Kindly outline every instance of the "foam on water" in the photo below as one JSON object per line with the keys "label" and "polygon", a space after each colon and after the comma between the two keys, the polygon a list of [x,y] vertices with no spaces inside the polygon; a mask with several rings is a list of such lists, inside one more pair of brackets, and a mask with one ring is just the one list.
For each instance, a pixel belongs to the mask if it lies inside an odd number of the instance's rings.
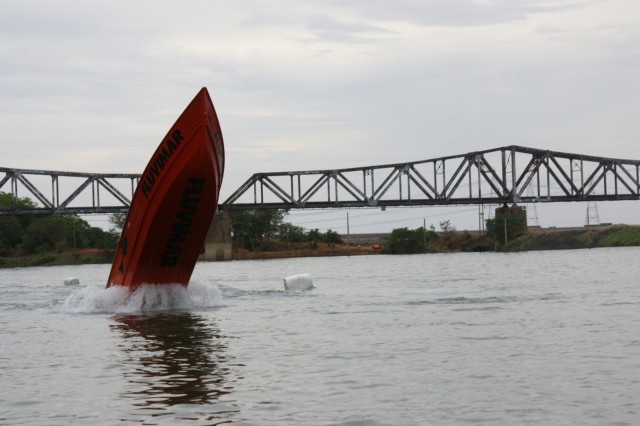
{"label": "foam on water", "polygon": [[126,287],[118,286],[113,286],[109,288],[90,286],[78,289],[66,298],[59,308],[60,312],[73,313],[127,313],[157,311],[207,308],[225,306],[223,298],[217,285],[209,283],[191,282],[187,287],[177,284],[149,284],[141,285],[136,291],[132,292]]}

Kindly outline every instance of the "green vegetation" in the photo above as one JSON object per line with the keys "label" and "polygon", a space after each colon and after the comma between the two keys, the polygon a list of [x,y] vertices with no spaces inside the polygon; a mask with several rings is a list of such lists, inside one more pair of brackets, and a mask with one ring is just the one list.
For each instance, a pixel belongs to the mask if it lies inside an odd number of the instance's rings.
{"label": "green vegetation", "polygon": [[387,238],[383,252],[393,254],[410,254],[434,251],[431,245],[438,237],[432,225],[428,231],[422,227],[411,230],[407,228],[398,228],[393,230]]}
{"label": "green vegetation", "polygon": [[508,240],[507,245],[497,245],[498,248],[508,252],[524,251],[528,250],[531,245],[531,235],[524,233],[526,234],[521,234],[517,237],[511,240]]}
{"label": "green vegetation", "polygon": [[308,243],[315,244],[319,242],[328,243],[342,243],[342,239],[338,233],[330,230],[322,234],[317,228],[307,231],[301,227],[284,222],[287,210],[269,209],[267,210],[241,210],[229,212],[233,236],[233,240],[239,243],[244,249],[252,251],[271,250],[273,241],[289,243]]}
{"label": "green vegetation", "polygon": [[274,238],[280,225],[282,224],[285,213],[283,210],[241,210],[230,212],[230,217],[233,236],[233,240],[240,242],[243,247],[249,250],[257,250],[266,242]]}
{"label": "green vegetation", "polygon": [[109,216],[109,223],[111,224],[110,233],[118,235],[120,234],[124,226],[127,217],[127,213],[115,213]]}
{"label": "green vegetation", "polygon": [[640,246],[640,227],[613,227],[597,241],[597,245],[601,247],[628,246]]}
{"label": "green vegetation", "polygon": [[[32,255],[26,263],[31,264],[45,264],[56,260],[57,254],[69,249],[97,248],[102,249],[112,249],[116,247],[118,237],[117,233],[105,231],[97,227],[90,226],[86,221],[75,215],[23,215],[19,216],[0,216],[0,257],[0,266],[15,266],[21,262],[12,258]],[[24,198],[17,199],[8,193],[0,192],[0,209],[6,209],[16,206],[20,208],[34,208],[35,204],[31,200]]]}
{"label": "green vegetation", "polygon": [[432,224],[428,229],[422,227],[411,230],[407,228],[402,228],[394,229],[386,239],[385,245],[382,252],[389,254],[403,254],[443,252],[472,251],[486,251],[491,248],[483,236],[473,235],[466,231],[458,232],[448,219],[439,223],[440,231],[436,232],[435,228]]}

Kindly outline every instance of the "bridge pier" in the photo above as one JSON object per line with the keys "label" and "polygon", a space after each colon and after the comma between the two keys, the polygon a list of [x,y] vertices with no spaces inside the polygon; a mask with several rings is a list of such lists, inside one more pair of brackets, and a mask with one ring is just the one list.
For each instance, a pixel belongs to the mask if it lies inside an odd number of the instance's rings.
{"label": "bridge pier", "polygon": [[[496,208],[495,213],[496,217],[500,216],[507,217],[518,217],[522,219],[522,227],[515,231],[527,231],[527,211],[525,207],[514,204],[510,207],[505,204],[501,207]],[[506,228],[506,220],[505,218],[505,230]]]}
{"label": "bridge pier", "polygon": [[214,216],[205,241],[205,247],[204,260],[209,261],[213,261],[232,260],[232,245],[230,220],[228,212],[224,211],[217,211]]}
{"label": "bridge pier", "polygon": [[527,217],[526,208],[523,207],[516,204],[514,204],[510,207],[505,204],[504,206],[495,209],[495,216],[501,215],[515,217],[519,217],[523,219],[523,225],[521,230],[527,230]]}

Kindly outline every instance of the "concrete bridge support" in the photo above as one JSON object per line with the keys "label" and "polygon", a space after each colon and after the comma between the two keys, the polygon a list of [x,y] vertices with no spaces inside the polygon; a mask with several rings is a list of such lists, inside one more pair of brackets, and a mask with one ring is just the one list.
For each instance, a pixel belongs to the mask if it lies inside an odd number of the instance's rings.
{"label": "concrete bridge support", "polygon": [[232,251],[231,228],[229,214],[225,211],[217,211],[214,217],[205,241],[205,252],[204,259],[207,261],[211,261],[232,260]]}
{"label": "concrete bridge support", "polygon": [[510,207],[505,204],[501,207],[495,208],[495,215],[503,215],[515,217],[519,217],[523,219],[523,226],[522,230],[527,230],[527,216],[525,208],[516,204],[514,204]]}

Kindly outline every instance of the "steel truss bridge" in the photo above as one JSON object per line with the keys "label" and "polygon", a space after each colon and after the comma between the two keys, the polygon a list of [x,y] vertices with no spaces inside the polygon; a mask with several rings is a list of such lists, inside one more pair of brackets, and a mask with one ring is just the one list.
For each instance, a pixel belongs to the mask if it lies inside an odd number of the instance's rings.
{"label": "steel truss bridge", "polygon": [[[518,146],[508,146],[489,150],[412,162],[341,169],[260,173],[254,174],[218,207],[223,210],[416,206],[510,204],[549,202],[640,200],[640,160],[617,159],[535,149]],[[80,214],[126,212],[140,177],[136,174],[98,174],[0,168],[0,191],[9,192],[16,198],[27,196],[38,204],[37,208],[24,210],[16,207],[0,210],[0,215],[68,213]]]}
{"label": "steel truss bridge", "polygon": [[255,173],[223,203],[223,209],[279,208],[283,209],[304,208],[401,206],[468,205],[546,202],[633,200],[640,200],[640,161],[607,158],[549,151],[516,146],[509,146],[489,150],[413,162],[332,170],[267,173]]}
{"label": "steel truss bridge", "polygon": [[14,201],[24,196],[37,204],[36,208],[22,209],[17,205],[11,206],[7,209],[0,209],[0,215],[51,214],[79,214],[127,212],[136,187],[141,175],[137,174],[104,174],[18,169],[0,168],[0,191],[13,195]]}

